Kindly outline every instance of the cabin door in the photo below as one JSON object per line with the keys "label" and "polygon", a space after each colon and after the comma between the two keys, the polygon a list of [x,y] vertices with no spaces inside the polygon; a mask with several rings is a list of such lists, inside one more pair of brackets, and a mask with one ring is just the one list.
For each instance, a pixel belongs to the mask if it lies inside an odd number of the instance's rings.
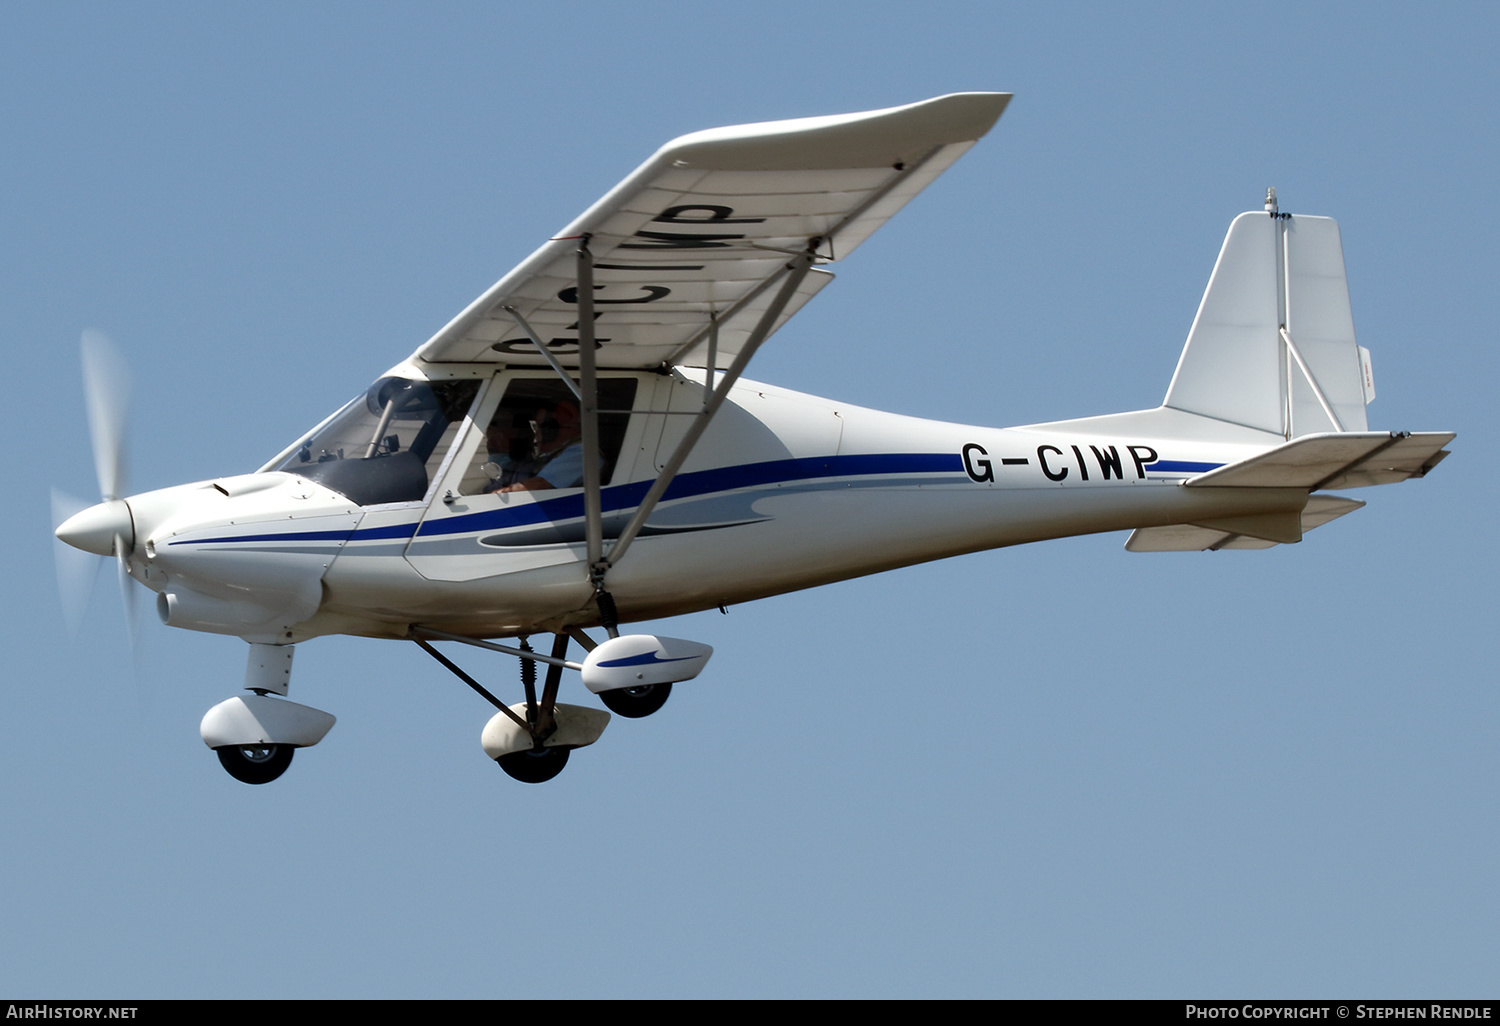
{"label": "cabin door", "polygon": [[[405,558],[429,580],[470,581],[584,559],[583,458],[577,401],[564,383],[552,372],[519,370],[497,373],[468,423],[421,523],[406,547]],[[607,490],[633,477],[642,447],[643,412],[655,391],[655,375],[600,373],[601,478]]]}

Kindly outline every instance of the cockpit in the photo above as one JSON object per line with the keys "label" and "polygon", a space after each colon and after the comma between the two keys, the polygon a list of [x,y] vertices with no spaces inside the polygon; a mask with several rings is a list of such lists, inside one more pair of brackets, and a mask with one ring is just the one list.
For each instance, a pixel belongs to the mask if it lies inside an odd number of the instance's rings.
{"label": "cockpit", "polygon": [[423,500],[478,391],[479,380],[431,381],[386,376],[301,440],[286,456],[263,469],[297,474],[341,493],[362,506]]}
{"label": "cockpit", "polygon": [[[383,377],[262,470],[287,472],[314,480],[363,506],[421,501],[457,445],[463,462],[448,487],[459,495],[470,496],[519,490],[564,489],[582,486],[583,460],[576,399],[565,383],[553,377],[524,374],[497,380],[505,389],[474,408],[482,382],[476,379],[430,381],[400,377]],[[639,384],[635,376],[603,377],[598,384],[601,483],[611,482]],[[470,413],[487,428],[466,441],[459,435]]]}

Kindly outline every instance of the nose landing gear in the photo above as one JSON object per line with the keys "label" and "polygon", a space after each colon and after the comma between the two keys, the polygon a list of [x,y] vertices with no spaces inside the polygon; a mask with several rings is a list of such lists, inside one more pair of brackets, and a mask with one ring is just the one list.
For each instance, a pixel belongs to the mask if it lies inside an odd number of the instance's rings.
{"label": "nose landing gear", "polygon": [[280,777],[290,765],[296,748],[316,745],[334,725],[335,717],[323,711],[269,695],[286,695],[294,647],[252,644],[245,687],[255,693],[223,701],[206,712],[199,729],[205,744],[215,751],[223,768],[239,782],[256,785],[268,783]]}

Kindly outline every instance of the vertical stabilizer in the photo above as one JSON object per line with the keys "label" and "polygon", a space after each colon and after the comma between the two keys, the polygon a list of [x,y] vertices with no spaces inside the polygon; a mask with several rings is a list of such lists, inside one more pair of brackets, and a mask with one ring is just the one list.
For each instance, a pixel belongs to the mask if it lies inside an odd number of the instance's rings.
{"label": "vertical stabilizer", "polygon": [[1293,438],[1311,433],[1366,430],[1367,366],[1355,341],[1339,228],[1332,218],[1279,214],[1274,211],[1241,213],[1231,224],[1163,405]]}

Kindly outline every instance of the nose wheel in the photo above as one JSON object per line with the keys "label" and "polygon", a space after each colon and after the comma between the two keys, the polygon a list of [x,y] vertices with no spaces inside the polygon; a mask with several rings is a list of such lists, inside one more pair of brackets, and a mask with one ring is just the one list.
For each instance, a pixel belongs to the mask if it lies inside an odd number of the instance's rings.
{"label": "nose wheel", "polygon": [[233,745],[220,747],[215,750],[224,769],[235,779],[248,784],[263,784],[271,782],[281,776],[291,764],[295,747],[287,744],[264,744],[260,745]]}

